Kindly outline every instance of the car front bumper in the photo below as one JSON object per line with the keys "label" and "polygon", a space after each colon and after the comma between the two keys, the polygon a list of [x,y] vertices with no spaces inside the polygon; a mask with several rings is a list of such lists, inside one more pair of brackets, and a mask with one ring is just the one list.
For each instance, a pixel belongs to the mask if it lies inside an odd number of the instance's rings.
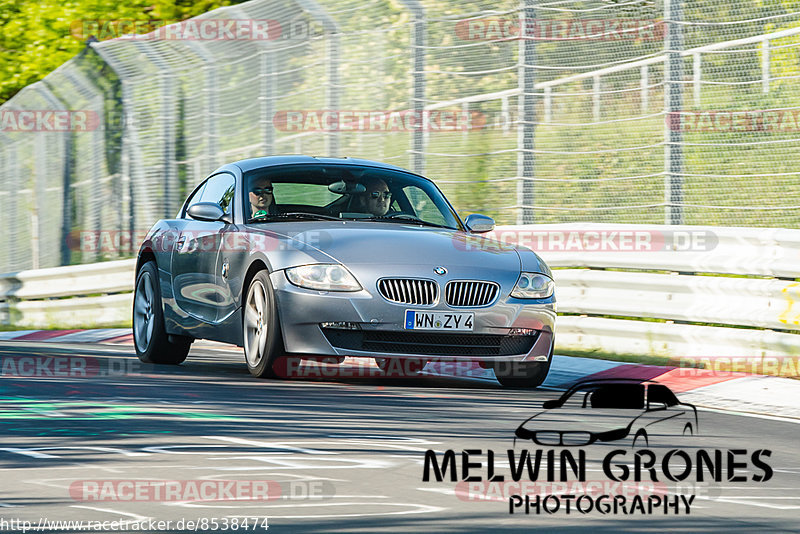
{"label": "car front bumper", "polygon": [[[327,292],[303,289],[289,283],[283,271],[274,271],[271,276],[279,311],[284,343],[287,352],[300,355],[310,355],[455,360],[504,361],[547,361],[552,352],[555,317],[555,303],[553,297],[534,303],[501,295],[492,306],[481,308],[452,308],[441,302],[432,307],[420,307],[390,302],[365,290],[354,292]],[[473,332],[416,331],[404,329],[405,309],[440,312],[474,312]],[[323,323],[356,323],[358,330],[335,327],[322,327]],[[531,334],[509,335],[512,329],[530,329]]]}

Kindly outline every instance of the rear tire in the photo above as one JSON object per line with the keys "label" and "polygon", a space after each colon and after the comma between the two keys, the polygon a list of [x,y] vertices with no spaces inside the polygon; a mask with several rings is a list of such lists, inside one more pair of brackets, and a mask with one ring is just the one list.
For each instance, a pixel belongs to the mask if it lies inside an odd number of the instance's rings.
{"label": "rear tire", "polygon": [[647,433],[644,429],[640,429],[634,436],[632,444],[632,448],[638,448],[642,447],[642,443],[644,443],[644,447],[649,447],[649,438]]}
{"label": "rear tire", "polygon": [[245,359],[250,373],[254,376],[261,378],[272,378],[276,377],[272,366],[276,358],[284,353],[282,338],[279,324],[277,306],[272,285],[267,270],[262,270],[255,275],[248,288],[243,315],[243,338]]}
{"label": "rear tire", "polygon": [[503,387],[510,388],[535,388],[541,385],[545,380],[548,374],[552,359],[552,354],[547,361],[537,362],[494,362],[492,366],[498,381]]}
{"label": "rear tire", "polygon": [[137,355],[142,362],[149,363],[178,365],[185,360],[189,351],[192,339],[180,336],[169,336],[165,329],[157,265],[152,261],[148,261],[142,267],[137,275],[134,295],[133,314],[133,328],[134,344]]}

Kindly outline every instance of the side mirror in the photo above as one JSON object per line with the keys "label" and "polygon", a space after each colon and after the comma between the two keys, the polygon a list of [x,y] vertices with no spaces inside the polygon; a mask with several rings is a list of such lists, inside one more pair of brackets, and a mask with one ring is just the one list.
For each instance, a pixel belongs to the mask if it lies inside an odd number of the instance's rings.
{"label": "side mirror", "polygon": [[484,233],[492,231],[495,226],[495,221],[490,217],[479,214],[470,214],[465,221],[465,224],[468,230],[475,233]]}
{"label": "side mirror", "polygon": [[559,407],[559,403],[558,399],[550,399],[552,400],[548,400],[543,403],[543,408],[546,409],[552,409],[557,408]]}
{"label": "side mirror", "polygon": [[188,208],[187,213],[191,218],[202,221],[211,221],[211,222],[223,220],[225,216],[225,212],[220,205],[214,202],[199,202],[194,204]]}

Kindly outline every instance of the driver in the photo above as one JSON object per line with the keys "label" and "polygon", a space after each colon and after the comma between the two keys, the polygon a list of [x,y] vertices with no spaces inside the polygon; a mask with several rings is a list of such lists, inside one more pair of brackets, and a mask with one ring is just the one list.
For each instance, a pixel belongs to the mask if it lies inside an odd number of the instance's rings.
{"label": "driver", "polygon": [[392,195],[385,181],[379,178],[375,178],[365,182],[366,192],[359,194],[356,198],[356,207],[358,211],[370,213],[375,216],[384,216],[389,210]]}
{"label": "driver", "polygon": [[249,190],[249,201],[251,205],[251,218],[263,217],[267,215],[276,213],[273,191],[273,185],[270,179],[265,177],[259,177],[252,180]]}

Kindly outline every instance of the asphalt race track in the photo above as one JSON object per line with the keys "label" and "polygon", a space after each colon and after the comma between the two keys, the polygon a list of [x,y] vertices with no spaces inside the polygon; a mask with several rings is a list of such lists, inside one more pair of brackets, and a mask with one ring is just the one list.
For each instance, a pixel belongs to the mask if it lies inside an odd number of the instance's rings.
{"label": "asphalt race track", "polygon": [[[482,500],[463,493],[464,483],[423,481],[425,450],[455,450],[460,479],[463,450],[495,451],[499,471],[508,475],[507,449],[521,449],[513,443],[515,427],[560,393],[552,390],[505,390],[492,381],[444,377],[257,380],[248,374],[240,352],[194,348],[185,364],[175,367],[139,364],[130,346],[48,344],[0,342],[0,357],[41,356],[46,358],[85,357],[98,372],[88,377],[5,377],[0,383],[0,456],[4,476],[0,492],[0,518],[30,521],[34,526],[42,520],[141,521],[173,521],[171,528],[160,531],[196,530],[176,527],[177,522],[205,520],[222,524],[223,519],[265,518],[272,532],[351,532],[452,532],[511,531],[544,526],[548,531],[592,529],[596,532],[797,531],[800,506],[800,459],[797,454],[800,421],[700,410],[700,436],[675,437],[675,442],[650,445],[658,455],[679,447],[693,459],[697,450],[722,450],[723,461],[730,449],[747,450],[736,458],[746,465],[734,468],[746,481],[728,481],[728,463],[720,467],[722,481],[698,481],[694,473],[682,482],[659,480],[657,485],[674,494],[695,495],[689,515],[655,509],[653,513],[565,513],[565,504],[555,513],[509,513],[509,498],[499,490]],[[128,498],[85,490],[103,481],[179,481],[185,485],[206,481],[267,481],[272,499],[183,500],[185,496]],[[620,449],[630,461],[634,454],[628,443],[587,446],[586,480],[610,483],[599,462],[607,453]],[[749,460],[751,452],[761,449],[772,451],[766,460],[773,472],[769,481],[753,480],[765,471]],[[469,473],[488,478],[485,465]],[[485,454],[472,460],[485,462]]]}

